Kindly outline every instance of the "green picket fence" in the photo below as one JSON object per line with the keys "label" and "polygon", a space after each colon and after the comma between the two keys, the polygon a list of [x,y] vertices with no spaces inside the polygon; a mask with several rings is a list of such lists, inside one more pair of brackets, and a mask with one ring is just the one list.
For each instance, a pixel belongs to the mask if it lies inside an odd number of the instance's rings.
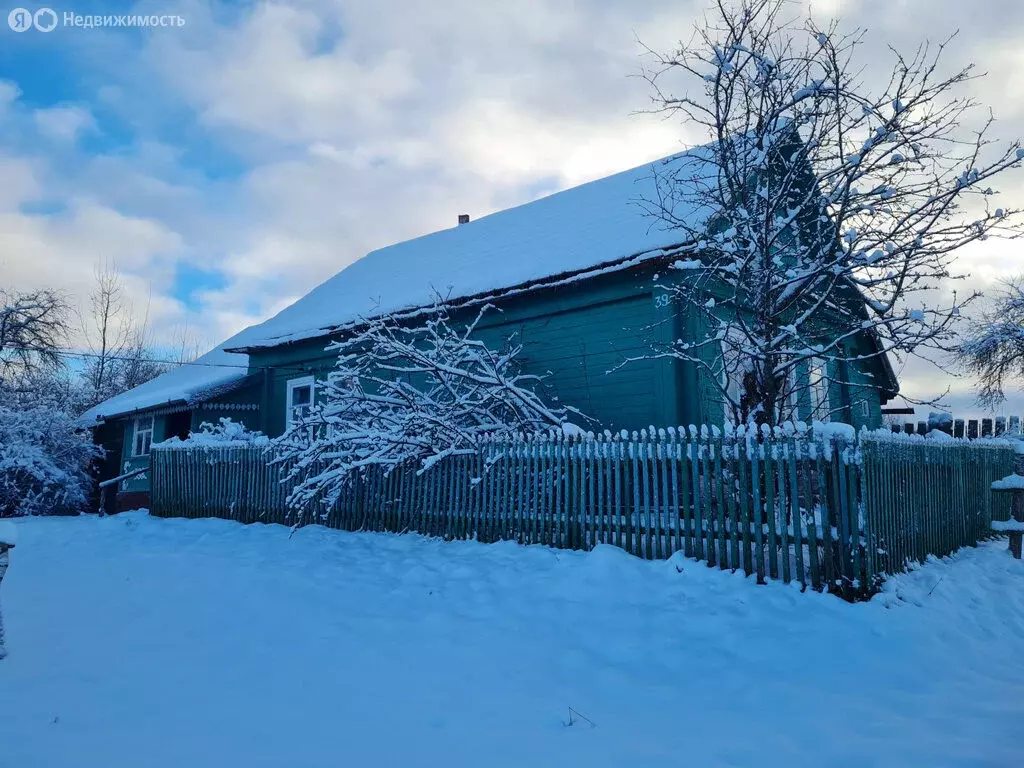
{"label": "green picket fence", "polygon": [[715,567],[831,591],[850,597],[870,592],[883,577],[931,554],[942,555],[986,537],[993,514],[1004,500],[992,501],[987,484],[1013,471],[1013,450],[1003,442],[932,441],[917,437],[865,435],[856,439],[799,432],[721,434],[713,430],[650,430],[628,436],[567,437],[549,434],[487,444],[473,454],[449,457],[423,473],[410,466],[386,474],[374,468],[354,475],[334,504],[313,503],[313,513],[300,514],[288,507],[289,484],[270,450],[247,446],[153,447],[150,510],[158,516],[223,517],[244,522],[302,523],[311,521],[346,530],[415,532],[452,539],[506,540],[574,549],[610,544],[647,559],[664,559],[679,551]]}

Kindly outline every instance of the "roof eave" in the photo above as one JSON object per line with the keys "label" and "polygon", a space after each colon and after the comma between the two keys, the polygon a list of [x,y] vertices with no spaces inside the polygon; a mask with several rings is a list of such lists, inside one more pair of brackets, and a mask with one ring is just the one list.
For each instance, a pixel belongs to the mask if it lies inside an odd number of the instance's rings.
{"label": "roof eave", "polygon": [[[556,287],[567,282],[590,278],[609,273],[639,268],[662,260],[676,257],[690,241],[683,241],[672,245],[636,253],[632,255],[579,270],[554,274],[515,285],[445,301],[447,305],[458,308],[472,306],[501,298]],[[365,319],[309,331],[307,335],[300,338],[291,338],[271,343],[270,338],[264,343],[256,343],[242,347],[225,348],[225,352],[247,354],[305,343],[313,340],[325,338],[355,327],[376,316]],[[433,304],[424,304],[391,313],[401,319],[415,316],[430,308]]]}

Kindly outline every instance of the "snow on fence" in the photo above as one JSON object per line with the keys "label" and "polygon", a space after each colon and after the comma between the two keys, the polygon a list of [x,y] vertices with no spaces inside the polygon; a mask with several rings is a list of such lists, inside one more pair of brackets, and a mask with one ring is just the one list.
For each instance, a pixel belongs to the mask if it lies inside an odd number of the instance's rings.
{"label": "snow on fence", "polygon": [[[650,430],[628,438],[543,435],[510,442],[492,442],[476,454],[449,457],[421,473],[411,466],[386,475],[373,469],[354,475],[336,503],[322,509],[316,522],[346,530],[413,532],[456,539],[505,540],[575,549],[610,543],[644,559],[668,558],[677,550],[714,566],[832,591],[851,597],[871,591],[882,578],[932,554],[941,556],[990,535],[993,508],[1008,502],[990,499],[989,483],[1013,471],[1013,449],[1001,441],[973,442],[865,433],[855,438],[838,433],[778,432],[774,436]],[[152,452],[152,513],[159,516],[222,517],[245,522],[296,523],[296,513],[287,506],[289,485],[280,481],[282,468],[264,446],[154,448]]]}

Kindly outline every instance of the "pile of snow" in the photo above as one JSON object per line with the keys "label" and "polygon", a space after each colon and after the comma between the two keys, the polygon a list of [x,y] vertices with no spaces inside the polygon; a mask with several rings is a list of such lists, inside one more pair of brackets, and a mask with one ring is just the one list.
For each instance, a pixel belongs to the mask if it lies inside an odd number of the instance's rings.
{"label": "pile of snow", "polygon": [[216,425],[206,422],[202,423],[198,432],[191,432],[187,439],[183,440],[177,437],[172,437],[156,445],[162,448],[178,449],[265,446],[270,445],[270,439],[261,432],[251,431],[243,424],[235,421],[228,417],[221,417]]}
{"label": "pile of snow", "polygon": [[991,483],[991,490],[1005,490],[1024,489],[1024,475],[1011,474]]}
{"label": "pile of snow", "polygon": [[970,549],[892,579],[872,602],[856,604],[778,584],[765,585],[679,557],[667,562],[645,562],[606,546],[589,553],[400,536],[239,524],[218,520],[158,520],[134,513],[110,518],[41,518],[19,523],[23,545],[1,588],[9,655],[0,665],[0,761],[10,766],[134,768],[316,766],[641,766],[669,764],[722,765],[1010,766],[1020,763],[1019,725],[1024,717],[1024,562],[1011,559],[1004,540]]}
{"label": "pile of snow", "polygon": [[840,422],[821,422],[816,420],[812,422],[812,430],[815,437],[825,440],[839,440],[849,442],[854,440],[856,436],[856,430],[852,425]]}
{"label": "pile of snow", "polygon": [[952,414],[947,412],[930,412],[927,421],[929,431],[951,431],[953,426],[954,420]]}
{"label": "pile of snow", "polygon": [[993,521],[990,528],[994,531],[1007,533],[1010,532],[1024,532],[1024,521],[1020,521],[1013,519],[1003,521]]}
{"label": "pile of snow", "polygon": [[5,520],[0,520],[0,544],[5,544],[9,546],[15,546],[17,543],[17,528],[12,522]]}

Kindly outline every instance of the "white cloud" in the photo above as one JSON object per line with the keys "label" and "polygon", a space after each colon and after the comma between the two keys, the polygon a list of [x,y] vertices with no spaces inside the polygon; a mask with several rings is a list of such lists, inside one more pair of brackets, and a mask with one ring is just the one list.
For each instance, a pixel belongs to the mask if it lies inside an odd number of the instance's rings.
{"label": "white cloud", "polygon": [[38,130],[43,137],[62,142],[75,142],[81,132],[95,129],[96,125],[89,111],[79,106],[68,105],[34,110],[33,116]]}
{"label": "white cloud", "polygon": [[[214,339],[271,313],[375,247],[454,224],[457,213],[485,213],[651,160],[703,139],[691,127],[634,112],[648,106],[649,90],[638,77],[640,39],[661,51],[690,36],[690,25],[707,6],[702,0],[634,2],[531,0],[504,4],[466,0],[430,4],[397,0],[300,0],[231,6],[184,0],[180,12],[189,21],[183,30],[149,36],[138,51],[112,35],[84,52],[81,64],[105,73],[92,112],[113,111],[142,135],[127,151],[80,159],[77,167],[54,165],[23,150],[0,167],[7,184],[0,192],[0,208],[12,218],[5,233],[59,274],[86,275],[99,252],[117,252],[173,316],[186,312],[168,293],[178,266],[215,267],[226,285],[198,293],[199,320]],[[837,12],[868,27],[873,50],[884,56],[884,42],[913,48],[925,34],[941,38],[958,26],[964,30],[950,48],[957,60],[977,59],[993,76],[972,86],[981,100],[995,105],[1009,131],[1024,113],[1021,48],[1024,21],[1012,0],[979,0],[966,15],[954,0],[831,0],[811,4],[819,18]],[[87,111],[41,110],[19,129],[58,145],[97,129]],[[960,263],[982,285],[1018,267],[1014,251],[990,242],[965,254]],[[246,169],[240,176],[203,173],[203,159],[189,154],[195,139]],[[42,198],[68,207],[59,214],[27,216],[16,211],[25,200]],[[9,119],[19,93],[13,83],[0,80],[0,120]],[[185,122],[180,146],[167,138],[166,116]],[[10,272],[15,280],[35,279],[31,269]],[[907,383],[909,387],[934,383],[924,376]],[[1006,198],[1024,200],[1020,187]]]}

